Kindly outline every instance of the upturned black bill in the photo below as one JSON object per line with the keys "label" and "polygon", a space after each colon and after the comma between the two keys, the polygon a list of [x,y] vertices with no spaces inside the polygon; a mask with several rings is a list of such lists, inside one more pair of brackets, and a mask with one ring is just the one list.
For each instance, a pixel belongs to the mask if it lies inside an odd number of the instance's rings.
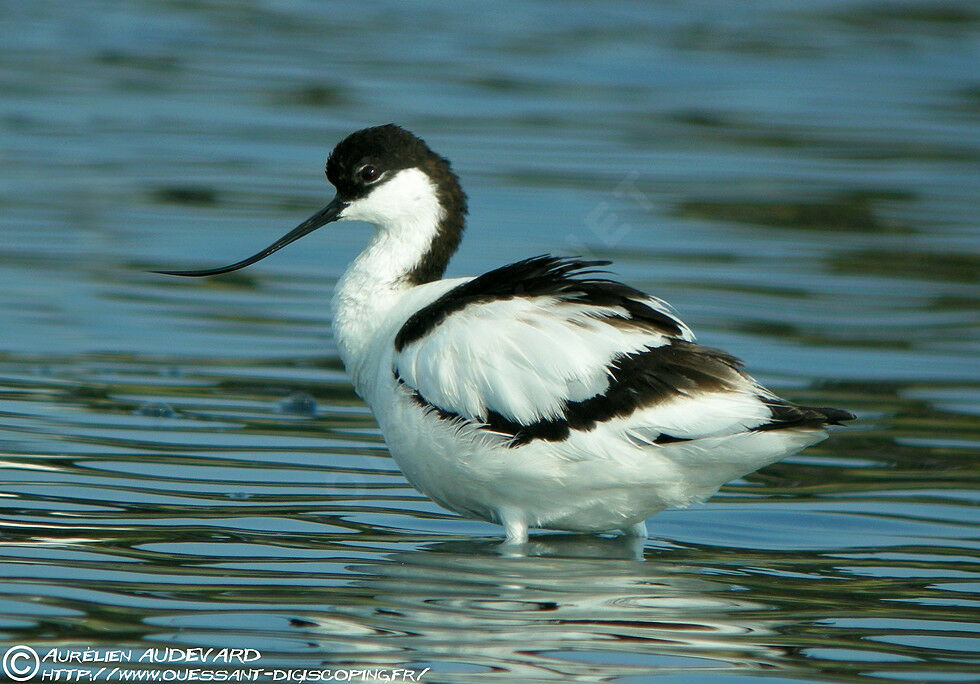
{"label": "upturned black bill", "polygon": [[153,271],[155,273],[170,275],[193,277],[210,276],[231,272],[246,267],[259,261],[326,224],[337,220],[342,210],[346,207],[346,203],[335,197],[327,206],[272,244],[256,254],[243,260],[227,266],[201,270]]}

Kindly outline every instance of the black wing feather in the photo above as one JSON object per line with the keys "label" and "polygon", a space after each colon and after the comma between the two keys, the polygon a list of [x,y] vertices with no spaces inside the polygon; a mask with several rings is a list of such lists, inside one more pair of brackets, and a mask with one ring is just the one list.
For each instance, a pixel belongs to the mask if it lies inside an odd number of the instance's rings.
{"label": "black wing feather", "polygon": [[[567,439],[572,430],[589,431],[601,423],[681,395],[740,389],[755,382],[742,371],[742,363],[730,354],[682,339],[683,328],[676,319],[643,303],[649,297],[638,290],[606,278],[594,277],[611,262],[540,255],[502,267],[457,286],[411,316],[398,332],[394,344],[397,351],[421,339],[454,313],[470,305],[517,297],[553,296],[564,302],[624,309],[628,315],[606,318],[613,325],[639,325],[670,338],[667,344],[616,356],[606,369],[611,382],[604,392],[580,401],[567,401],[561,416],[523,424],[489,410],[485,420],[478,427],[510,437],[509,446],[516,447],[535,440],[560,441]],[[759,395],[771,411],[771,420],[753,430],[770,430],[799,427],[820,427],[855,418],[851,413],[838,409],[797,406],[774,397]],[[428,401],[421,393],[406,384],[395,367],[394,374],[416,403],[448,421],[466,423],[475,421]],[[655,442],[663,444],[688,440],[663,433]]]}
{"label": "black wing feather", "polygon": [[510,264],[488,272],[454,288],[414,314],[405,322],[395,338],[395,349],[400,352],[405,346],[422,338],[453,313],[461,310],[469,305],[519,297],[554,296],[563,301],[603,307],[616,306],[626,310],[631,318],[623,318],[621,322],[648,326],[667,336],[680,336],[683,328],[672,317],[642,303],[649,297],[640,291],[610,279],[591,277],[602,272],[595,269],[612,263],[604,260],[585,260],[541,255]]}

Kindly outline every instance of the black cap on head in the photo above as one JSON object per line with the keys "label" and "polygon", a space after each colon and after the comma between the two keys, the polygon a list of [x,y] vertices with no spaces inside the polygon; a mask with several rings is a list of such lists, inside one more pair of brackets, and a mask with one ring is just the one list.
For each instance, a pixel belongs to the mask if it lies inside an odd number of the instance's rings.
{"label": "black cap on head", "polygon": [[[428,174],[439,186],[441,177],[452,174],[449,162],[432,151],[423,140],[393,123],[362,129],[353,133],[336,145],[329,157],[326,166],[326,177],[335,187],[340,197],[349,200],[364,196],[373,184],[385,174],[408,168],[419,168]],[[372,169],[379,173],[377,177],[360,175],[364,169]]]}
{"label": "black cap on head", "polygon": [[460,244],[468,202],[449,161],[432,151],[423,140],[394,123],[357,130],[335,146],[326,164],[326,177],[336,187],[338,199],[351,201],[365,196],[376,183],[382,183],[400,170],[417,167],[430,178],[435,186],[438,199],[445,212],[428,251],[407,277],[409,281],[418,284],[441,278],[450,258]]}

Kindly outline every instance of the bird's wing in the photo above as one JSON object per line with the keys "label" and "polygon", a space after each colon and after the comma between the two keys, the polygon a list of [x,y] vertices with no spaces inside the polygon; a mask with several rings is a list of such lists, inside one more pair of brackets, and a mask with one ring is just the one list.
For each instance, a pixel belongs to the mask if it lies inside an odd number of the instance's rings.
{"label": "bird's wing", "polygon": [[600,277],[594,269],[607,263],[541,256],[511,264],[457,286],[408,318],[396,336],[393,370],[403,390],[410,393],[415,401],[446,419],[467,421],[508,437],[515,446],[537,439],[562,440],[573,430],[592,430],[598,423],[620,421],[623,433],[635,442],[658,443],[755,429],[777,419],[775,405],[788,417],[789,407],[741,372],[739,361],[723,352],[697,345],[691,332],[664,302],[617,282]]}

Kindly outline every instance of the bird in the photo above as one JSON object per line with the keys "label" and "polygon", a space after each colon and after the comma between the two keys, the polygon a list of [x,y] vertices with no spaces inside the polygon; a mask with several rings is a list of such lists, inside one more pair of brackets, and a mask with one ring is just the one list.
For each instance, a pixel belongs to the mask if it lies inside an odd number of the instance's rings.
{"label": "bird", "polygon": [[373,223],[374,233],[338,281],[333,298],[333,331],[338,352],[357,394],[371,407],[392,457],[411,485],[446,510],[503,526],[506,544],[526,544],[529,528],[647,538],[646,519],[662,510],[704,501],[725,484],[827,438],[827,428],[855,418],[846,410],[795,405],[766,389],[745,372],[741,360],[723,351],[700,344],[669,303],[608,277],[609,261],[547,255],[532,256],[473,277],[442,278],[462,239],[468,200],[449,161],[432,150],[422,139],[394,123],[354,131],[334,146],[325,166],[336,196],[321,210],[260,252],[226,267],[155,272],[192,277],[219,275],[249,266],[328,223],[346,221]]}

